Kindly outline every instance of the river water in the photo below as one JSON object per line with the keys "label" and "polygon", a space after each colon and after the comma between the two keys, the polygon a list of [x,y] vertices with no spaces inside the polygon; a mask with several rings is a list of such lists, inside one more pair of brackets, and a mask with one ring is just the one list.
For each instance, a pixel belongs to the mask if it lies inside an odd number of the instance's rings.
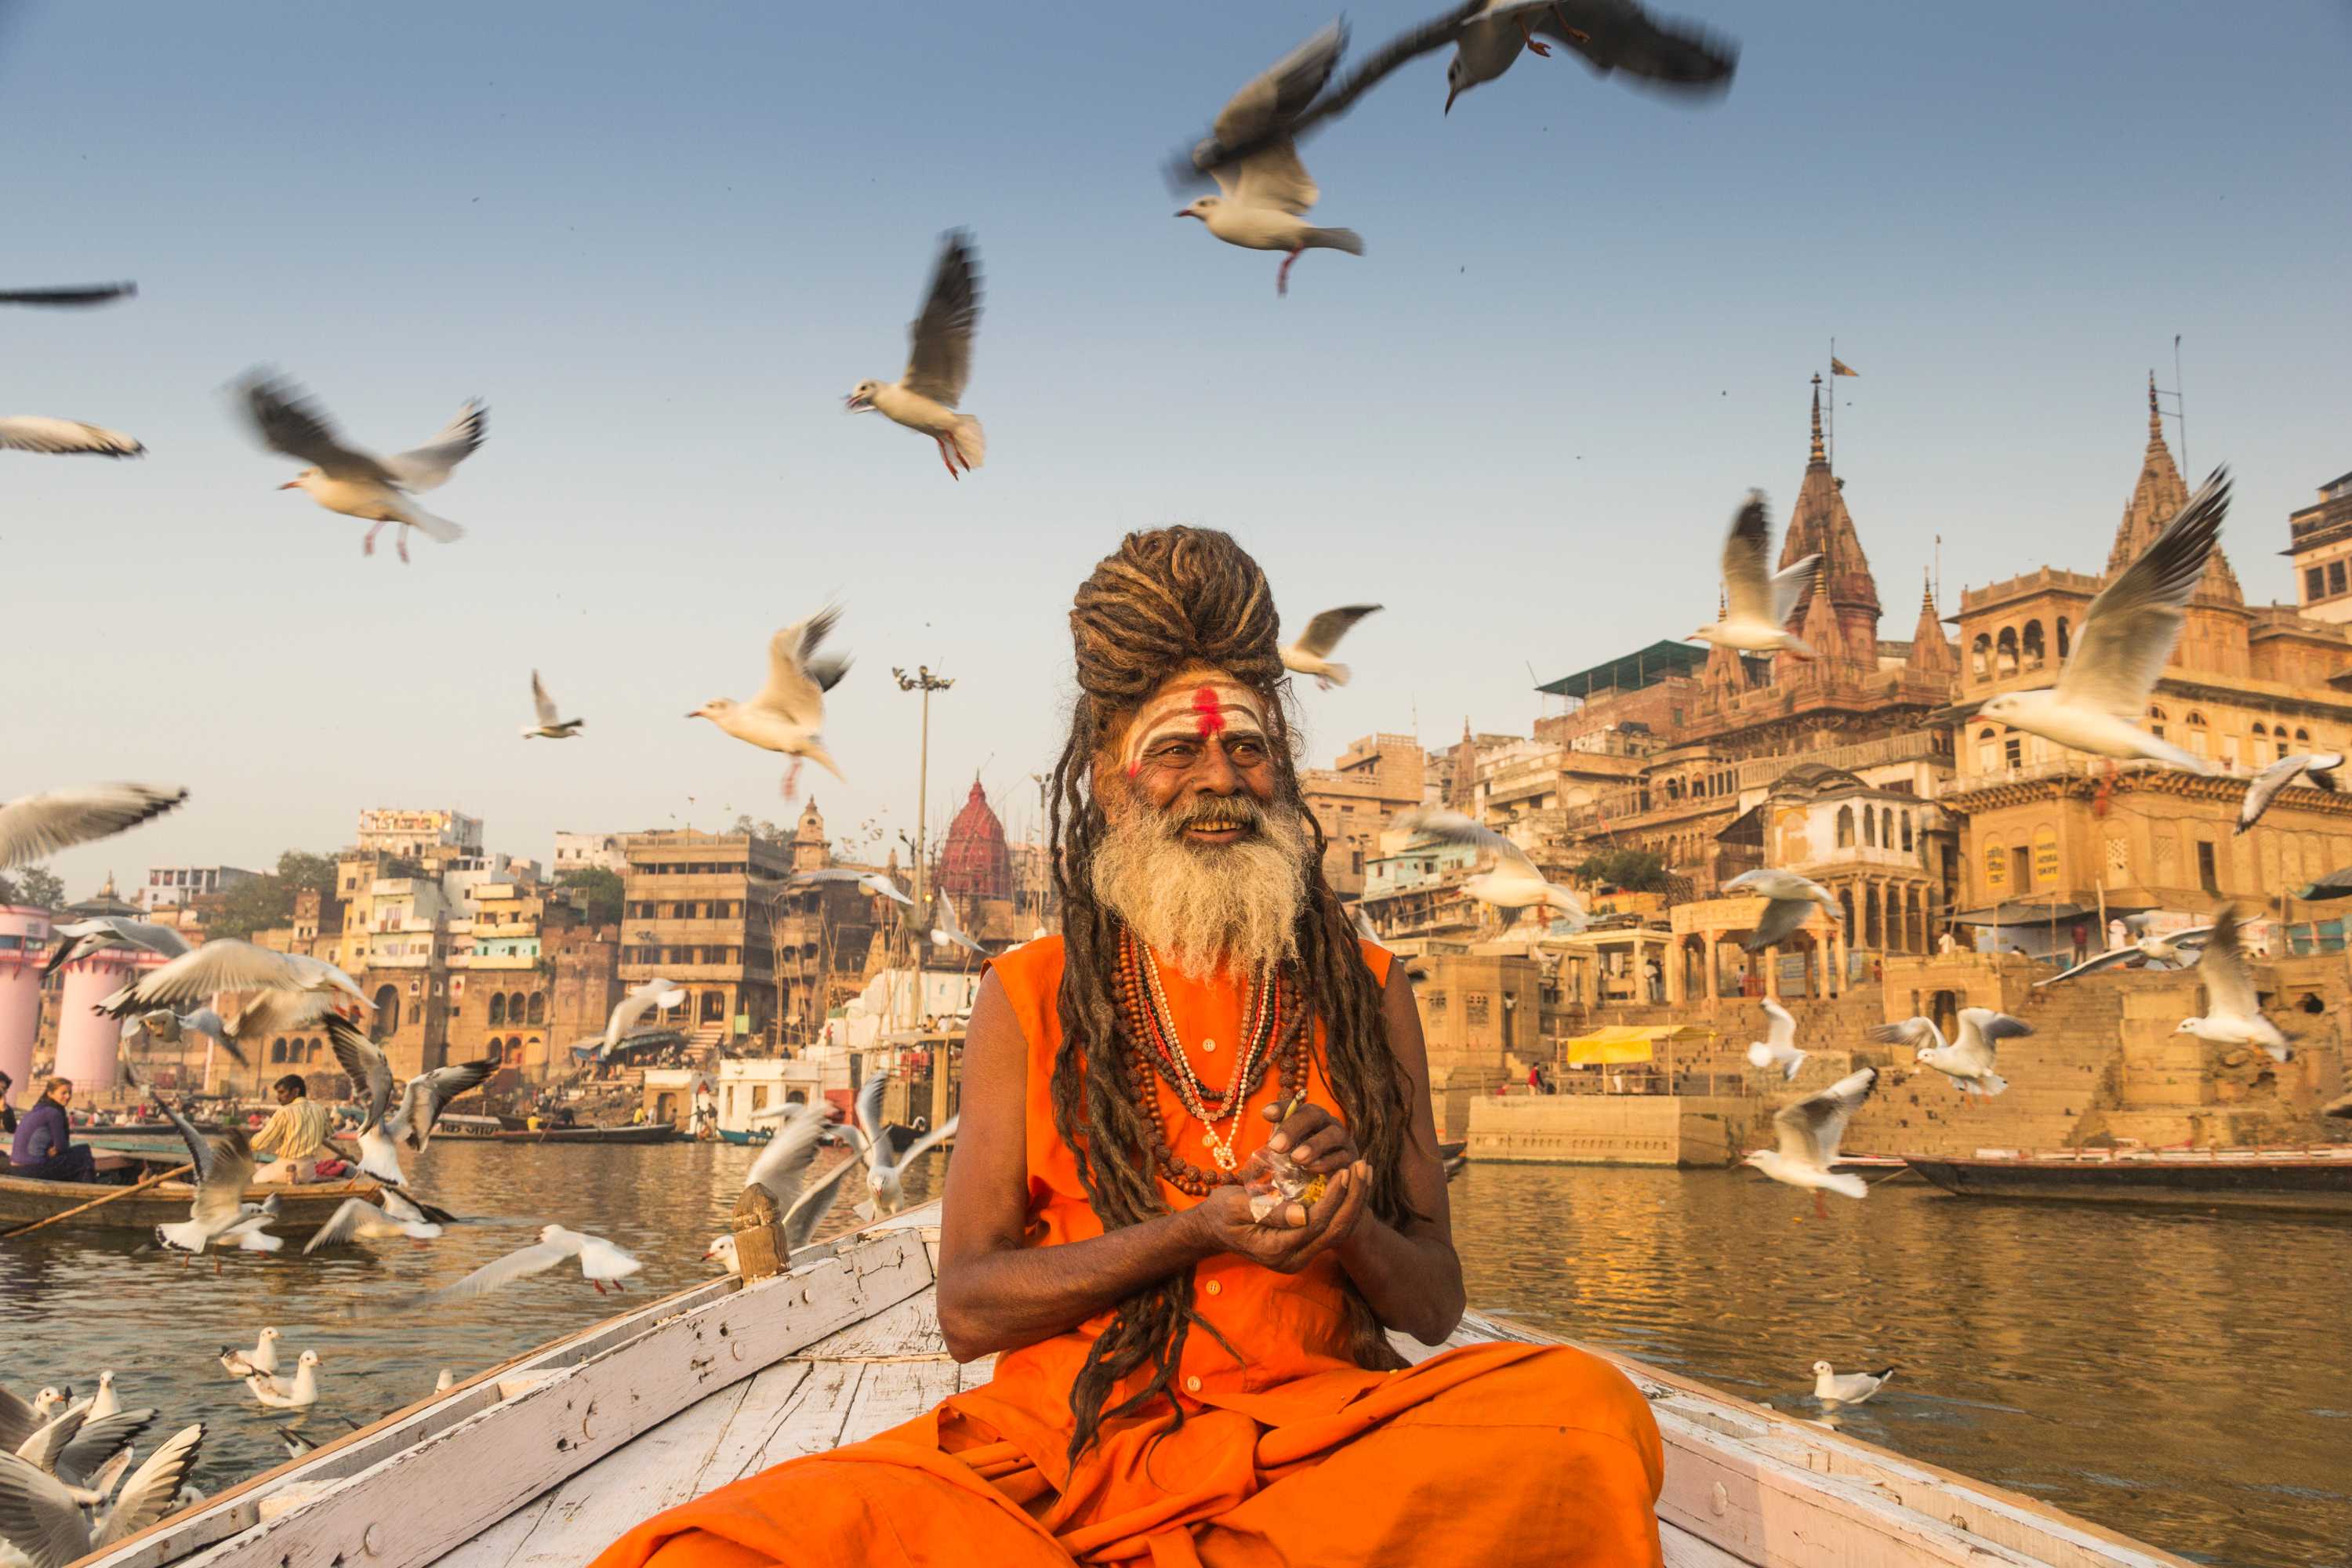
{"label": "river water", "polygon": [[[1473,1165],[1451,1189],[1473,1303],[1646,1359],[1791,1413],[1812,1416],[1810,1363],[1900,1368],[1885,1393],[1837,1416],[1853,1436],[2032,1495],[2200,1561],[2258,1568],[2352,1563],[2352,1223],[1950,1199],[1906,1178],[1816,1220],[1807,1197],[1741,1173]],[[620,1308],[703,1277],[702,1248],[723,1226],[752,1152],[724,1145],[529,1149],[443,1142],[409,1160],[414,1184],[456,1212],[483,1218],[437,1241],[226,1258],[223,1274],[134,1250],[135,1236],[64,1229],[0,1245],[0,1381],[23,1393],[113,1369],[127,1404],[157,1405],[167,1429],[201,1418],[210,1427],[197,1484],[214,1490],[282,1459],[282,1413],[263,1410],[211,1359],[220,1346],[278,1325],[286,1352],[320,1351],[321,1397],[299,1428],[321,1441],[426,1394],[443,1366],[463,1377]],[[646,1262],[630,1298],[600,1298],[566,1268],[475,1300],[380,1316],[357,1310],[448,1282],[552,1220],[609,1237]],[[919,1200],[940,1164],[935,1154],[907,1184]]]}

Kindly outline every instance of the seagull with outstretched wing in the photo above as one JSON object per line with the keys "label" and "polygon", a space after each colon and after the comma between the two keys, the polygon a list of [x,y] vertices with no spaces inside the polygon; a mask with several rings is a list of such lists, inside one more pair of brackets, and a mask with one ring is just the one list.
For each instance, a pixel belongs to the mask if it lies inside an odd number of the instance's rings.
{"label": "seagull with outstretched wing", "polygon": [[1540,905],[1557,912],[1579,930],[1590,921],[1583,903],[1570,889],[1548,881],[1519,845],[1464,814],[1438,808],[1416,808],[1401,814],[1390,822],[1388,829],[1490,852],[1497,858],[1492,868],[1465,879],[1461,889],[1472,898],[1500,909],[1516,910]]}
{"label": "seagull with outstretched wing", "polygon": [[2141,729],[2151,694],[2185,624],[2187,605],[2201,580],[2231,500],[2228,468],[2219,467],[2140,555],[2093,600],[2074,637],[2072,650],[2053,688],[2003,692],[1987,700],[1978,710],[1982,719],[2037,734],[2068,747],[2109,759],[2151,759],[2201,775],[2215,773],[2215,763]]}
{"label": "seagull with outstretched wing", "polygon": [[2282,790],[2297,784],[2328,794],[2345,793],[2337,775],[2346,760],[2341,753],[2305,753],[2281,758],[2261,771],[2248,785],[2232,835],[2242,835],[2255,825]]}
{"label": "seagull with outstretched wing", "polygon": [[1693,637],[1740,651],[1765,653],[1784,650],[1808,661],[1818,656],[1787,626],[1813,580],[1822,556],[1811,553],[1778,573],[1770,565],[1771,531],[1768,506],[1761,490],[1753,490],[1736,514],[1722,550],[1721,566],[1726,605],[1721,620],[1699,626]]}
{"label": "seagull with outstretched wing", "polygon": [[1355,605],[1327,610],[1314,616],[1297,640],[1280,649],[1281,663],[1289,671],[1314,676],[1320,689],[1347,685],[1351,673],[1348,666],[1328,658],[1342,637],[1362,618],[1383,608],[1379,605]]}
{"label": "seagull with outstretched wing", "polygon": [[404,563],[409,560],[405,537],[412,527],[438,542],[451,542],[464,535],[461,526],[426,511],[411,498],[446,483],[457,464],[481,446],[487,434],[487,407],[478,400],[468,400],[446,427],[423,447],[383,458],[347,445],[324,413],[291,382],[257,372],[239,384],[250,424],[265,447],[310,465],[279,489],[301,489],[325,509],[373,523],[363,540],[363,554],[373,554],[375,536],[387,522],[400,524],[395,549]]}
{"label": "seagull with outstretched wing", "polygon": [[781,788],[784,799],[793,798],[803,759],[814,761],[841,779],[842,773],[821,742],[825,693],[841,680],[850,663],[845,657],[819,655],[818,649],[843,613],[838,605],[829,605],[810,618],[778,630],[770,640],[768,682],[748,704],[723,698],[712,700],[686,716],[709,719],[727,733],[748,743],[793,758]]}
{"label": "seagull with outstretched wing", "polygon": [[959,921],[953,897],[942,890],[934,899],[934,910],[937,922],[930,931],[930,940],[934,945],[961,947],[974,955],[986,958],[986,951],[964,931]]}
{"label": "seagull with outstretched wing", "polygon": [[[854,1154],[841,1163],[814,1192],[807,1182],[817,1150],[830,1131],[826,1115],[806,1103],[784,1106],[771,1138],[753,1161],[742,1185],[764,1189],[775,1205],[787,1254],[806,1245],[829,1209],[842,1172],[863,1162]],[[721,1263],[729,1273],[740,1273],[740,1265],[732,1234],[713,1237],[703,1258]]]}
{"label": "seagull with outstretched wing", "polygon": [[1776,1001],[1767,998],[1761,1004],[1768,1019],[1767,1040],[1750,1043],[1747,1053],[1748,1061],[1758,1068],[1780,1070],[1785,1081],[1791,1081],[1798,1076],[1809,1054],[1794,1046],[1796,1024],[1792,1016]]}
{"label": "seagull with outstretched wing", "polygon": [[43,969],[43,979],[69,963],[97,952],[113,948],[140,949],[171,959],[191,951],[185,940],[173,929],[124,917],[100,916],[52,926],[53,934],[61,939]]}
{"label": "seagull with outstretched wing", "polygon": [[569,1259],[577,1258],[584,1279],[604,1295],[609,1284],[617,1289],[619,1281],[642,1270],[641,1262],[604,1238],[551,1224],[541,1227],[539,1242],[497,1258],[433,1294],[439,1300],[462,1300],[487,1294],[530,1275],[551,1268]]}
{"label": "seagull with outstretched wing", "polygon": [[521,728],[522,738],[538,738],[561,739],[574,738],[585,722],[581,719],[562,720],[556,704],[547,692],[538,671],[534,669],[531,675],[531,689],[536,721],[535,724]]}
{"label": "seagull with outstretched wing", "polygon": [[1795,873],[1773,868],[1760,868],[1737,876],[1723,885],[1726,895],[1762,897],[1769,901],[1743,948],[1752,953],[1781,942],[1805,923],[1815,905],[1827,911],[1833,925],[1843,924],[1843,908],[1834,896],[1822,885]]}
{"label": "seagull with outstretched wing", "polygon": [[1962,1095],[1997,1096],[2010,1086],[1995,1069],[1996,1047],[2002,1039],[2032,1036],[2034,1028],[2021,1019],[1987,1008],[1971,1007],[1959,1010],[1956,1037],[1948,1042],[1937,1026],[1926,1016],[1916,1016],[1901,1022],[1873,1026],[1865,1031],[1865,1037],[1877,1044],[1908,1044],[1915,1048],[1915,1060],[1948,1077]]}
{"label": "seagull with outstretched wing", "polygon": [[1775,1181],[1814,1191],[1816,1213],[1826,1215],[1821,1194],[1827,1191],[1859,1199],[1867,1196],[1867,1185],[1860,1177],[1833,1170],[1843,1131],[1854,1113],[1873,1091],[1878,1079],[1877,1068],[1865,1067],[1824,1089],[1786,1106],[1774,1116],[1777,1148],[1749,1152],[1743,1161]]}
{"label": "seagull with outstretched wing", "polygon": [[[904,1151],[894,1158],[882,1118],[883,1098],[891,1075],[884,1070],[866,1079],[854,1105],[853,1132],[866,1166],[867,1198],[855,1205],[854,1212],[865,1221],[897,1213],[904,1206],[903,1179],[905,1173],[930,1151],[953,1140],[960,1118],[950,1118],[944,1124],[916,1138]],[[829,1172],[828,1179],[836,1179],[841,1172]]]}
{"label": "seagull with outstretched wing", "polygon": [[849,412],[877,412],[897,424],[933,437],[951,479],[983,465],[986,439],[979,419],[956,410],[970,379],[972,344],[980,312],[981,279],[971,235],[959,229],[945,235],[921,311],[909,327],[910,358],[899,382],[861,381],[846,398]]}
{"label": "seagull with outstretched wing", "polygon": [[835,867],[816,868],[794,873],[788,880],[797,885],[843,881],[855,883],[864,891],[890,900],[909,908],[913,908],[913,900],[893,881],[881,874],[847,868]]}
{"label": "seagull with outstretched wing", "polygon": [[37,1568],[57,1568],[121,1542],[173,1511],[196,1462],[205,1428],[197,1423],[173,1436],[128,1478],[110,1506],[93,1521],[84,1498],[60,1479],[12,1455],[0,1455],[0,1536]]}
{"label": "seagull with outstretched wing", "polygon": [[364,1118],[357,1137],[362,1172],[394,1187],[405,1185],[397,1153],[401,1143],[419,1152],[428,1145],[431,1133],[448,1102],[479,1087],[497,1070],[498,1063],[487,1058],[430,1069],[407,1079],[395,1108],[392,1100],[396,1082],[384,1052],[347,1019],[330,1014],[324,1023],[339,1065],[363,1094]]}
{"label": "seagull with outstretched wing", "polygon": [[[209,1135],[199,1130],[178,1105],[158,1092],[157,1101],[186,1146],[194,1173],[194,1194],[188,1221],[153,1226],[152,1237],[158,1247],[184,1254],[184,1266],[226,1233],[249,1219],[244,1205],[244,1191],[251,1184],[256,1162],[247,1136],[241,1127]],[[221,1262],[215,1256],[215,1273]]]}
{"label": "seagull with outstretched wing", "polygon": [[[85,455],[120,458],[144,456],[145,447],[131,436],[85,422],[43,416],[0,416],[0,449],[54,455]],[[135,284],[124,283],[92,286],[0,290],[0,303],[40,307],[80,307],[106,303],[136,294]]]}
{"label": "seagull with outstretched wing", "polygon": [[2225,905],[2218,913],[2197,970],[2208,995],[2206,1015],[2184,1018],[2176,1030],[2215,1044],[2259,1047],[2282,1065],[2293,1059],[2291,1039],[2264,1016],[2244,944],[2242,927],[2234,906]]}
{"label": "seagull with outstretched wing", "polygon": [[116,784],[70,787],[24,796],[0,804],[0,872],[31,863],[73,845],[113,836],[179,806],[188,797],[185,788],[163,788],[136,784]]}

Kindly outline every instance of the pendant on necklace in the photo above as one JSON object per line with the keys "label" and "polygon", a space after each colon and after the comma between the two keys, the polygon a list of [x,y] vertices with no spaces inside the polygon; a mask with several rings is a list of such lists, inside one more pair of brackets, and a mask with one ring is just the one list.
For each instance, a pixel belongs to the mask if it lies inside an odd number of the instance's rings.
{"label": "pendant on necklace", "polygon": [[1232,1149],[1211,1141],[1210,1146],[1213,1163],[1223,1171],[1231,1172],[1236,1168],[1236,1160]]}

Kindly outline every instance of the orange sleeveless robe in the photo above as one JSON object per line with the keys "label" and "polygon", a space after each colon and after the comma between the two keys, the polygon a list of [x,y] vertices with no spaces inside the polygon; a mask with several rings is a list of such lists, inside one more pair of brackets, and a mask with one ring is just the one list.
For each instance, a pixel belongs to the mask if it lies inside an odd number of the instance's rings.
{"label": "orange sleeveless robe", "polygon": [[[752,1568],[756,1566],[1139,1563],[1157,1568],[1269,1568],[1287,1564],[1463,1564],[1466,1568],[1635,1568],[1661,1563],[1654,1509],[1664,1472],[1659,1435],[1643,1398],[1619,1371],[1567,1347],[1487,1344],[1457,1348],[1401,1373],[1364,1371],[1349,1359],[1339,1262],[1328,1253],[1288,1277],[1234,1256],[1212,1258],[1196,1268],[1195,1308],[1234,1348],[1194,1326],[1181,1355],[1181,1426],[1162,1402],[1102,1426],[1100,1441],[1069,1467],[1070,1390],[1088,1348],[1111,1314],[1000,1357],[993,1380],[871,1440],[787,1463],[654,1516],[607,1549],[593,1568]],[[1069,1150],[1056,1135],[1049,1096],[1063,943],[1054,936],[1003,954],[992,964],[1026,1037],[1027,1246],[1052,1246],[1100,1235]],[[1229,1079],[1245,1001],[1238,985],[1196,984],[1163,968],[1169,1009],[1205,1082]],[[1213,1169],[1207,1142],[1169,1087],[1154,1081],[1176,1152]],[[1243,1113],[1237,1152],[1244,1159],[1273,1130],[1259,1111],[1280,1091],[1272,1070]],[[1307,1098],[1338,1115],[1315,1051]],[[1368,942],[1364,955],[1384,983],[1390,954]],[[1162,1182],[1171,1209],[1198,1201]],[[1107,1405],[1141,1386],[1138,1373]]]}

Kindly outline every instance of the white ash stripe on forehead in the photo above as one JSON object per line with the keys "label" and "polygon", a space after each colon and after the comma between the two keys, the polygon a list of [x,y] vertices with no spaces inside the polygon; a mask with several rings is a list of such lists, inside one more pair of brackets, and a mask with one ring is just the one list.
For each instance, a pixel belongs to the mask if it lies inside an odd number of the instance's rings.
{"label": "white ash stripe on forehead", "polygon": [[1150,746],[1172,736],[1198,738],[1225,731],[1265,738],[1266,731],[1264,711],[1257,695],[1250,689],[1227,679],[1211,678],[1185,681],[1149,701],[1129,726],[1124,763],[1131,772]]}

